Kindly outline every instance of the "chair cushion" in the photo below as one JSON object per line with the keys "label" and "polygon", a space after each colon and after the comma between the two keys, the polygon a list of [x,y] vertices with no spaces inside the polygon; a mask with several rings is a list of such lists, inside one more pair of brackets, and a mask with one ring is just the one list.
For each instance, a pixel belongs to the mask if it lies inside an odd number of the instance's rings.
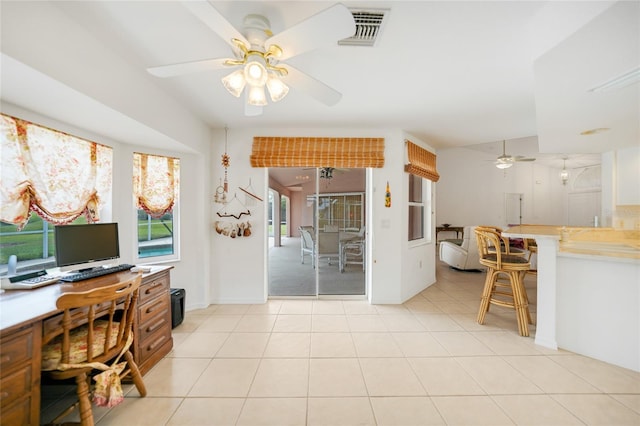
{"label": "chair cushion", "polygon": [[[521,256],[513,255],[502,254],[501,259],[502,263],[521,264],[526,264],[530,262],[527,259]],[[484,260],[496,263],[497,261],[497,253],[489,253],[487,256],[483,256],[482,260]]]}
{"label": "chair cushion", "polygon": [[[72,330],[70,334],[70,355],[69,364],[75,364],[82,363],[87,361],[87,340],[88,326],[86,325]],[[47,371],[56,370],[61,362],[62,354],[62,345],[63,335],[59,335],[42,348],[42,360],[41,371]],[[102,354],[106,337],[106,332],[109,322],[102,320],[94,321],[93,349],[92,347],[93,358]],[[113,347],[117,342],[119,323],[113,322],[111,328],[111,333],[109,347]]]}

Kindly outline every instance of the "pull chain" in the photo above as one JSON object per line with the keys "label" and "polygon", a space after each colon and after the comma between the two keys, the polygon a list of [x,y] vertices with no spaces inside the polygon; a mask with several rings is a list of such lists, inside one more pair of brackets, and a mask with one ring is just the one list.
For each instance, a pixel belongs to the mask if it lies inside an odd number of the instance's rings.
{"label": "pull chain", "polygon": [[225,193],[228,193],[228,170],[227,170],[230,164],[230,157],[227,153],[228,141],[228,128],[229,127],[225,126],[225,151],[223,155],[222,156],[222,160],[221,162],[224,168],[224,178],[223,189]]}

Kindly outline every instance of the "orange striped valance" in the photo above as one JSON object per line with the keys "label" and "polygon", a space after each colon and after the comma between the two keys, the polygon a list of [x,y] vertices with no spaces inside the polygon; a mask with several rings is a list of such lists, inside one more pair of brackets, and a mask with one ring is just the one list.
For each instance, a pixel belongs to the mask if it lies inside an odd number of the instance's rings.
{"label": "orange striped valance", "polygon": [[440,177],[436,168],[436,156],[433,152],[428,151],[409,141],[407,141],[407,146],[408,160],[409,164],[405,165],[405,171],[412,174],[428,179],[434,182],[438,181]]}
{"label": "orange striped valance", "polygon": [[303,137],[254,137],[252,153],[250,157],[252,167],[307,167],[374,168],[380,168],[384,166],[384,138],[357,138]]}

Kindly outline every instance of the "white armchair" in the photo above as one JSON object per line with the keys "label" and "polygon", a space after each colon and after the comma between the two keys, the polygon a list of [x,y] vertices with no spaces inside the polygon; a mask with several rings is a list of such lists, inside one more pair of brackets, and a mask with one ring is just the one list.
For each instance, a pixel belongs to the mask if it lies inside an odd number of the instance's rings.
{"label": "white armchair", "polygon": [[469,270],[484,269],[484,266],[479,263],[479,257],[477,244],[474,230],[476,226],[464,226],[462,244],[458,245],[449,241],[444,241],[440,242],[439,251],[439,256],[440,260],[448,264],[452,267],[461,270]]}

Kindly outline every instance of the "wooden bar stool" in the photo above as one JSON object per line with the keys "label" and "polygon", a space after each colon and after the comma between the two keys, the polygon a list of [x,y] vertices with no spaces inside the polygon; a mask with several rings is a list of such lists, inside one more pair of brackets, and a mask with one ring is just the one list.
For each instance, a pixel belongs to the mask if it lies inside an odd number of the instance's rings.
{"label": "wooden bar stool", "polygon": [[494,230],[477,228],[475,230],[481,264],[487,268],[487,272],[477,319],[478,324],[483,324],[487,313],[491,304],[515,309],[520,336],[529,336],[528,324],[533,324],[528,306],[528,299],[523,281],[524,275],[530,268],[530,263],[525,257],[506,253],[494,249],[501,246],[501,239]]}
{"label": "wooden bar stool", "polygon": [[[478,228],[492,232],[496,235],[501,243],[500,245],[502,253],[509,255],[526,256],[527,252],[518,248],[511,246],[509,238],[502,236],[503,229],[497,226],[487,225],[482,225],[478,227]],[[490,251],[494,250],[493,246],[491,246]]]}
{"label": "wooden bar stool", "polygon": [[[525,238],[527,239],[524,239],[525,248],[528,252],[528,259],[530,263],[532,258],[535,253],[536,255],[538,251],[537,248],[537,244],[535,240],[536,239]],[[538,276],[537,275],[537,268],[530,268],[527,272],[527,273]]]}

